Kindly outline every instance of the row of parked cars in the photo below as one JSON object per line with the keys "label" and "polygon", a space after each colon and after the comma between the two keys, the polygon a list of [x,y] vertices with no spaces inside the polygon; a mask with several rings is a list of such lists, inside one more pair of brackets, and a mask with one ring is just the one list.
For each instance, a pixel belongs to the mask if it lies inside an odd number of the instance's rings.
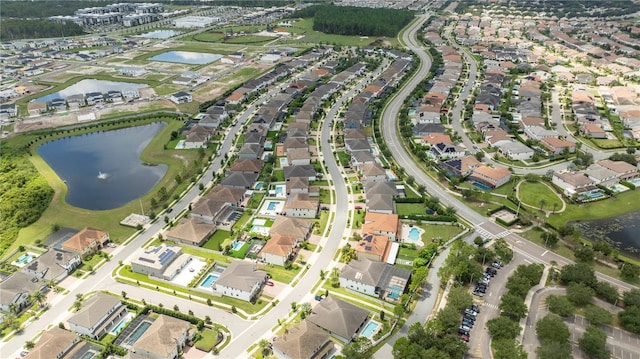
{"label": "row of parked cars", "polygon": [[480,297],[483,297],[492,278],[497,274],[497,270],[505,265],[499,260],[495,260],[490,266],[486,268],[485,272],[481,280],[479,280],[476,284],[473,294]]}
{"label": "row of parked cars", "polygon": [[463,341],[468,342],[470,338],[470,332],[475,322],[477,316],[480,312],[480,307],[476,304],[472,304],[471,307],[464,310],[462,321],[461,325],[458,330],[458,335]]}

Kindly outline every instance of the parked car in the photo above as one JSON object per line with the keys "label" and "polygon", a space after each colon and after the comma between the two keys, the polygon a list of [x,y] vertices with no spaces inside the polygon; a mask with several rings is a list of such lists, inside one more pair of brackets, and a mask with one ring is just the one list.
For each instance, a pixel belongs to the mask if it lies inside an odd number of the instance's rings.
{"label": "parked car", "polygon": [[471,309],[471,310],[477,314],[479,314],[480,313],[480,309],[478,305],[476,304],[472,304]]}
{"label": "parked car", "polygon": [[265,281],[265,285],[270,286],[274,286],[274,283],[271,281]]}
{"label": "parked car", "polygon": [[471,309],[465,309],[464,313],[466,317],[467,316],[471,316],[475,317],[477,314],[476,312]]}
{"label": "parked car", "polygon": [[464,335],[469,336],[469,331],[459,328],[458,330],[458,334],[460,335]]}
{"label": "parked car", "polygon": [[469,342],[469,336],[467,335],[462,334],[458,334],[458,335],[463,341],[468,342]]}

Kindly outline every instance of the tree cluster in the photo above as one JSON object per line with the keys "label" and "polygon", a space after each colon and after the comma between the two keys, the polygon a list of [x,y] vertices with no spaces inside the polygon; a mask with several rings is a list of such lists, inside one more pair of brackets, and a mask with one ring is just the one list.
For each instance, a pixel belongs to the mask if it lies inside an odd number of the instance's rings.
{"label": "tree cluster", "polygon": [[22,39],[45,38],[75,36],[84,34],[82,27],[72,22],[59,23],[47,20],[38,19],[34,20],[10,19],[5,19],[0,24],[0,32],[2,35],[2,40],[15,40]]}
{"label": "tree cluster", "polygon": [[640,290],[636,289],[623,293],[623,301],[625,305],[625,309],[618,314],[618,316],[620,323],[625,329],[637,334],[640,334]]}
{"label": "tree cluster", "polygon": [[314,21],[313,30],[331,34],[365,36],[380,36],[395,37],[401,29],[405,26],[413,19],[414,15],[413,11],[406,10],[379,8],[369,8],[345,6],[323,5],[317,5],[302,9],[294,13],[291,17],[300,17],[304,18],[313,17]]}

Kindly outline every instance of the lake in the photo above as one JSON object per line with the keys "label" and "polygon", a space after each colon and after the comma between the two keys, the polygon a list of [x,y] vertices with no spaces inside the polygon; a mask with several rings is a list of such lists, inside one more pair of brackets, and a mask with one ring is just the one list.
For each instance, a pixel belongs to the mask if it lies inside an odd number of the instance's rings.
{"label": "lake", "polygon": [[66,184],[68,189],[65,200],[70,205],[91,210],[106,210],[120,207],[147,194],[167,172],[167,165],[144,165],[140,158],[141,153],[151,140],[167,123],[157,122],[151,124],[103,132],[97,132],[50,141],[38,147],[37,152]]}
{"label": "lake", "polygon": [[593,241],[598,240],[604,240],[610,243],[612,246],[620,251],[637,257],[640,256],[640,236],[638,236],[640,229],[640,212],[634,212],[611,218],[570,222],[570,224],[575,224],[580,228],[581,234],[586,238]]}
{"label": "lake", "polygon": [[145,38],[160,39],[167,39],[178,35],[183,33],[181,31],[169,30],[156,30],[138,35],[135,36],[138,37]]}
{"label": "lake", "polygon": [[154,61],[171,62],[189,64],[207,64],[215,61],[221,58],[223,56],[218,54],[204,53],[193,52],[183,51],[168,51],[152,57],[149,59]]}
{"label": "lake", "polygon": [[91,92],[107,93],[109,91],[118,91],[123,92],[135,90],[148,87],[148,85],[144,84],[111,81],[90,79],[84,79],[62,90],[39,98],[34,100],[36,102],[44,102],[58,98],[66,99],[68,97],[73,95],[84,94]]}

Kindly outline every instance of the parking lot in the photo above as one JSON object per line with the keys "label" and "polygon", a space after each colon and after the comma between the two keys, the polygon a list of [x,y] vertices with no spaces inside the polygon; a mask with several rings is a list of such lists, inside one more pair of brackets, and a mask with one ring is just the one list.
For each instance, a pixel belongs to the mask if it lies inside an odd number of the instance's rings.
{"label": "parking lot", "polygon": [[[613,359],[640,359],[640,336],[636,335],[614,327],[607,326],[603,326],[603,330],[607,333],[607,348],[611,353]],[[589,324],[587,320],[584,317],[576,315],[573,323],[569,324],[571,333],[572,333],[573,353],[574,358],[587,358],[587,356],[582,353],[577,344]]]}

